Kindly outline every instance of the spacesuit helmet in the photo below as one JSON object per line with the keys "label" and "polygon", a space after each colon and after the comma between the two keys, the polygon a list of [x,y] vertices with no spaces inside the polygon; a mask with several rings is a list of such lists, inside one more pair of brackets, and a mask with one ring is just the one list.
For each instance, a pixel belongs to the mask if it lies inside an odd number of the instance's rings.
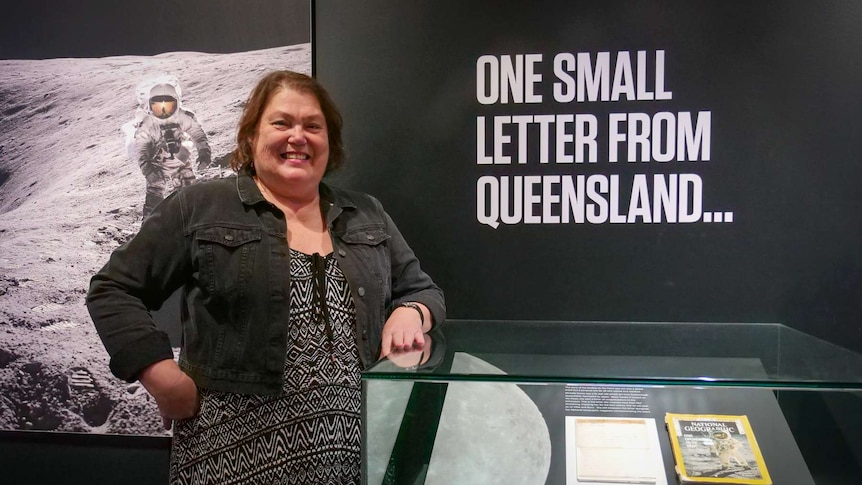
{"label": "spacesuit helmet", "polygon": [[712,437],[715,439],[719,440],[723,440],[729,438],[729,434],[726,431],[722,430],[717,430],[712,433]]}
{"label": "spacesuit helmet", "polygon": [[175,87],[170,84],[165,83],[155,85],[150,91],[149,104],[150,112],[157,117],[161,119],[166,119],[173,115],[178,110],[178,96]]}

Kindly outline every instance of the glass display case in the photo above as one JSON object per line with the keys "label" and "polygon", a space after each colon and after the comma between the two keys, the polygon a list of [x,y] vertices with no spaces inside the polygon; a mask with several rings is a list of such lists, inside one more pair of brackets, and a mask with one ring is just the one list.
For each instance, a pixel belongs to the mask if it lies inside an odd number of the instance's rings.
{"label": "glass display case", "polygon": [[[363,373],[363,482],[370,484],[588,484],[612,482],[678,484],[674,455],[664,418],[669,413],[746,416],[768,473],[760,482],[781,485],[859,484],[862,473],[862,355],[778,324],[492,321],[450,320],[429,334],[424,348],[392,356],[373,365]],[[715,476],[734,478],[752,468],[744,458],[726,462],[717,449],[718,439],[706,433],[695,442],[694,457],[715,463]],[[586,448],[589,442],[615,442],[613,450]],[[600,434],[582,435],[580,430],[598,430]],[[631,471],[639,466],[650,473]],[[634,422],[639,426],[615,426]]]}

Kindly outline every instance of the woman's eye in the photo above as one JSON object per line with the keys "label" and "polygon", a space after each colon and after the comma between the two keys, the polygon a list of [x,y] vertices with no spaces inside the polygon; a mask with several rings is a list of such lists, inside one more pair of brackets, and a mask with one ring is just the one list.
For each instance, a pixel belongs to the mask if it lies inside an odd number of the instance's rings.
{"label": "woman's eye", "polygon": [[272,122],[273,125],[278,126],[287,126],[287,123],[283,120],[276,120]]}

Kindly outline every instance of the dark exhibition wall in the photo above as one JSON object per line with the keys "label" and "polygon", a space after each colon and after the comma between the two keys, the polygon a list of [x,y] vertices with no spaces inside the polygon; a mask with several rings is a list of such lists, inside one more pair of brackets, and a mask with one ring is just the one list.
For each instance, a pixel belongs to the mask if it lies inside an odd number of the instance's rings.
{"label": "dark exhibition wall", "polygon": [[270,0],[240,3],[229,0],[185,0],[178,2],[151,0],[135,2],[113,2],[109,0],[89,0],[72,3],[59,3],[48,0],[12,1],[4,0],[1,4],[6,18],[10,19],[0,32],[0,59],[41,59],[71,57],[100,57],[122,55],[153,55],[175,51],[190,51],[214,53],[241,52],[308,42],[310,33],[308,2]]}
{"label": "dark exhibition wall", "polygon": [[862,7],[855,1],[672,2],[668,1],[567,2],[467,1],[316,1],[315,69],[344,111],[349,160],[340,182],[379,195],[428,270],[445,290],[451,318],[639,321],[777,322],[862,351],[862,194],[856,188],[862,172],[858,154],[862,148],[858,119],[862,104],[862,37],[858,36]]}

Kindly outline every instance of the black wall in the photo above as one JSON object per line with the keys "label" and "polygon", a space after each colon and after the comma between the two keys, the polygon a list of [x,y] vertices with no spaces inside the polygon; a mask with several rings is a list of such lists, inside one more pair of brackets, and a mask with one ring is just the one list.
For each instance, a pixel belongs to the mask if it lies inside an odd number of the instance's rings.
{"label": "black wall", "polygon": [[62,483],[70,485],[85,484],[112,484],[147,485],[168,483],[170,438],[50,433],[46,432],[11,432],[5,431],[0,434],[0,464],[3,483],[11,485],[31,485]]}
{"label": "black wall", "polygon": [[[349,161],[339,182],[379,195],[428,270],[446,292],[451,318],[641,321],[779,322],[857,350],[862,350],[862,193],[856,188],[862,172],[858,154],[862,148],[858,118],[862,103],[862,38],[858,35],[862,6],[854,1],[675,2],[671,1],[476,1],[462,2],[373,0],[366,2],[320,0],[316,2],[315,70],[344,111]],[[655,223],[636,218],[633,223],[501,224],[495,229],[478,221],[477,182],[484,177],[618,176],[622,214],[626,214],[636,173],[649,178],[694,175],[701,180],[703,212],[733,212],[733,222]],[[596,163],[539,164],[538,127],[529,128],[527,164],[477,164],[477,117],[551,114],[593,115],[599,124]],[[629,52],[633,60],[643,50],[651,61],[660,49],[665,55],[664,82],[673,99],[558,103],[553,96],[553,58],[560,53]],[[711,159],[647,163],[637,158],[610,162],[608,124],[610,114],[703,112],[711,113]],[[512,58],[530,54],[543,55],[536,68],[541,103],[480,104],[477,92],[477,61],[484,55]],[[655,91],[655,67],[647,67],[647,88]],[[516,157],[519,146],[514,140],[503,152]],[[517,128],[508,124],[503,133],[516,140]],[[493,152],[493,142],[485,142],[485,155]]]}
{"label": "black wall", "polygon": [[135,2],[113,2],[109,0],[89,0],[69,3],[46,0],[13,1],[3,0],[2,7],[5,20],[0,33],[0,59],[37,59],[71,57],[102,57],[122,55],[154,55],[166,52],[191,51],[214,53],[241,52],[307,42],[310,36],[309,5],[304,2],[269,0],[241,3],[228,0],[143,0]]}

